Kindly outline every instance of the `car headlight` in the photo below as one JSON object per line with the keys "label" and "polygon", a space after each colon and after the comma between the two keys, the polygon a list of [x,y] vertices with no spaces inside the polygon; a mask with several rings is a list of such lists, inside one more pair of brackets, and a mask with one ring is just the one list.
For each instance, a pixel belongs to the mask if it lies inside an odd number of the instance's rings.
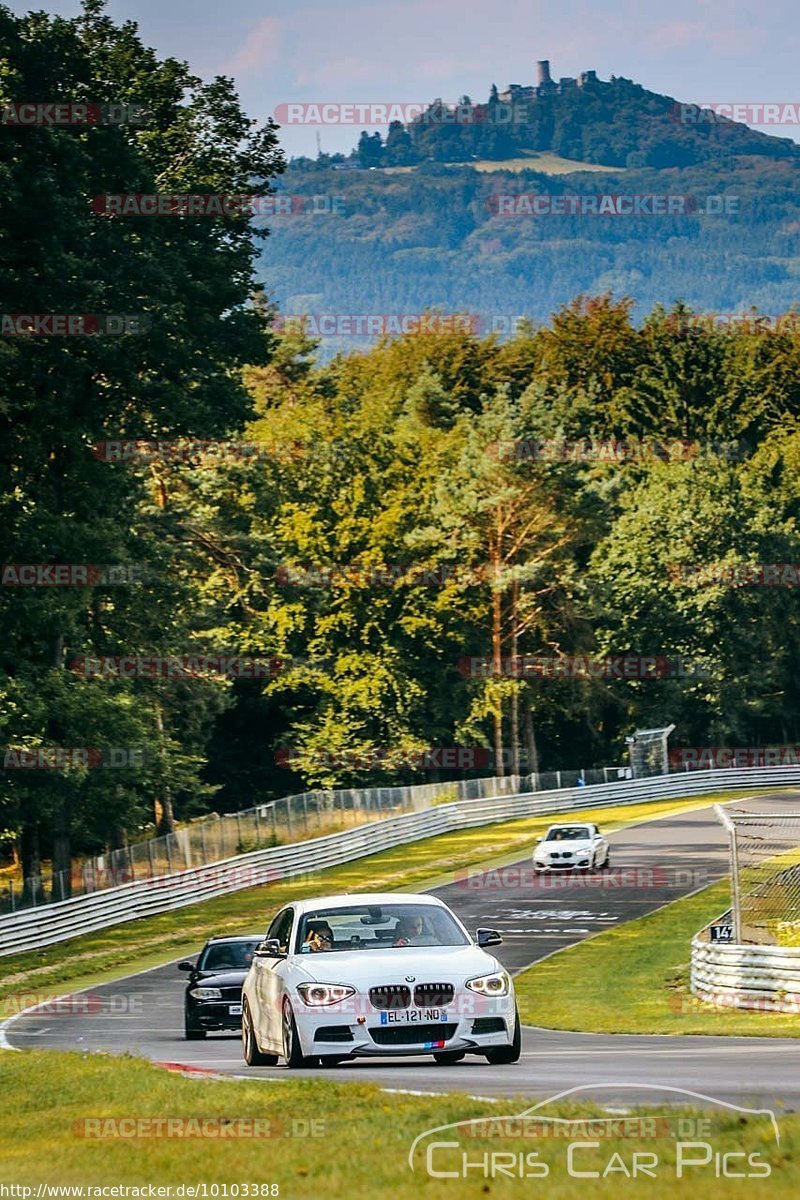
{"label": "car headlight", "polygon": [[297,991],[306,1005],[314,1007],[334,1004],[354,994],[356,989],[347,985],[340,985],[309,983],[302,983],[297,986]]}
{"label": "car headlight", "polygon": [[503,996],[508,994],[510,989],[510,978],[505,972],[501,971],[474,978],[467,981],[465,985],[470,990],[486,996]]}
{"label": "car headlight", "polygon": [[190,995],[199,1000],[216,1000],[221,999],[222,995],[220,988],[199,986],[190,990]]}

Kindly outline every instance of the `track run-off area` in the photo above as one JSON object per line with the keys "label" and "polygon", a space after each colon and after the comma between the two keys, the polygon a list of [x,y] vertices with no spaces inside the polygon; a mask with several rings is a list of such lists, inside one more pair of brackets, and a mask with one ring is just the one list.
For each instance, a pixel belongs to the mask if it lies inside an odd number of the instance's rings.
{"label": "track run-off area", "polygon": [[[732,1104],[800,1109],[800,1040],[748,1037],[588,1034],[547,1029],[547,1012],[541,1012],[541,1026],[525,1026],[521,1060],[512,1066],[489,1066],[484,1059],[469,1055],[458,1064],[442,1068],[426,1057],[344,1062],[333,1068],[304,1070],[302,1077],[371,1082],[388,1089],[416,1092],[458,1091],[481,1097],[526,1096],[537,1099],[579,1087],[582,1096],[610,1103],[688,1103],[690,1093]],[[473,934],[479,925],[499,929],[504,943],[491,951],[513,974],[595,933],[615,927],[701,889],[728,874],[728,839],[712,809],[708,807],[643,822],[610,834],[611,870],[591,876],[534,878],[531,866],[532,844],[517,862],[482,873],[470,873],[432,891],[453,909]],[[102,1051],[140,1055],[158,1062],[278,1084],[289,1075],[286,1066],[246,1068],[238,1036],[212,1033],[203,1042],[185,1042],[183,1035],[184,976],[172,962],[91,989],[90,1011],[63,1012],[31,1011],[10,1018],[0,1030],[6,1048]],[[777,812],[798,809],[798,793],[776,792],[736,801],[736,805]],[[241,933],[263,934],[267,924],[262,915]],[[587,983],[575,977],[576,1007]]]}

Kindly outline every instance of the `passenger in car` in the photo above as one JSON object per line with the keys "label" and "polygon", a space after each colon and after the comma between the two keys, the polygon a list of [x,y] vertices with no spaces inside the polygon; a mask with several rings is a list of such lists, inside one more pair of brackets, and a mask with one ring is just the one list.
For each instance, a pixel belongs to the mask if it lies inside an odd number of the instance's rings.
{"label": "passenger in car", "polygon": [[305,941],[305,944],[310,946],[311,950],[315,952],[322,951],[328,951],[332,949],[334,940],[331,928],[326,921],[311,921],[308,925]]}

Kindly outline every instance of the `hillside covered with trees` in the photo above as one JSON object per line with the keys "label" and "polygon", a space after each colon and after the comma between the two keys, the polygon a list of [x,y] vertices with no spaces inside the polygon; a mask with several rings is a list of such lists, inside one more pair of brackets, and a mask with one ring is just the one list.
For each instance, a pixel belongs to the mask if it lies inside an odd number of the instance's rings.
{"label": "hillside covered with trees", "polygon": [[[262,251],[261,265],[267,285],[286,313],[418,313],[430,308],[481,314],[489,328],[506,328],[511,313],[540,323],[579,293],[632,295],[639,320],[657,304],[681,301],[704,311],[735,312],[754,306],[773,314],[794,306],[800,256],[800,151],[793,139],[764,134],[706,110],[654,93],[624,77],[607,82],[595,79],[526,100],[501,101],[496,90],[481,104],[464,97],[458,108],[437,101],[410,123],[393,122],[385,135],[363,132],[352,153],[293,159],[279,189],[293,197],[291,212],[269,221],[273,235]],[[604,197],[639,197],[644,209],[620,212]],[[652,196],[678,198],[659,213],[647,210]],[[342,339],[323,345],[323,353],[357,346]],[[680,119],[688,106],[692,119]]]}
{"label": "hillside covered with trees", "polygon": [[500,161],[531,152],[548,151],[568,159],[623,168],[678,168],[729,161],[733,155],[797,160],[800,150],[792,138],[767,135],[702,106],[682,106],[678,100],[649,90],[625,77],[612,76],[610,82],[586,77],[579,86],[555,87],[541,95],[531,95],[533,88],[517,87],[501,95],[493,84],[487,100],[476,102],[466,95],[455,105],[436,99],[410,121],[391,120],[386,136],[363,132],[351,155],[322,156],[319,166],[354,162],[363,167],[411,166],[429,161],[448,163],[487,159]]}

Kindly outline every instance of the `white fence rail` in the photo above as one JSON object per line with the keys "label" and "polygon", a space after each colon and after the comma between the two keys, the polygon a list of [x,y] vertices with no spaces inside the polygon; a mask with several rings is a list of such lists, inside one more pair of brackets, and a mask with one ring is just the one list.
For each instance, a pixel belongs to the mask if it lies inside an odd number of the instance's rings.
{"label": "white fence rail", "polygon": [[800,947],[772,946],[710,942],[707,928],[693,939],[691,961],[691,991],[699,999],[720,1006],[778,1012],[800,1013]]}
{"label": "white fence rail", "polygon": [[0,956],[41,948],[83,934],[179,908],[248,887],[310,874],[386,849],[450,831],[492,823],[511,818],[698,795],[725,790],[800,785],[800,766],[719,770],[475,800],[462,800],[365,824],[358,827],[298,843],[259,850],[205,866],[17,912],[0,918]]}

